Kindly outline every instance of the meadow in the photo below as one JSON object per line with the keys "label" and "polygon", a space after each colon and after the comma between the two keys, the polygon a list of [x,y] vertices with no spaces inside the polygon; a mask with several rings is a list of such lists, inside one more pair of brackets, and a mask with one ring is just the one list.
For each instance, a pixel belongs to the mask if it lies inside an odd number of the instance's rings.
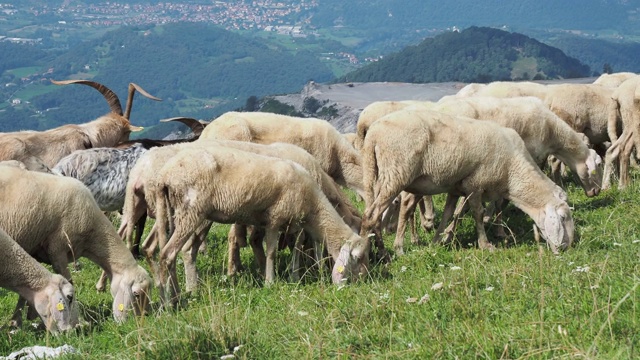
{"label": "meadow", "polygon": [[[576,226],[576,242],[565,252],[557,256],[534,240],[531,220],[514,207],[507,208],[504,219],[510,239],[495,242],[498,248],[494,253],[473,248],[476,237],[471,218],[467,216],[456,233],[456,242],[453,246],[432,245],[430,240],[434,233],[420,232],[422,243],[414,246],[407,240],[404,257],[395,257],[390,264],[373,264],[365,281],[343,286],[332,285],[329,268],[311,267],[300,282],[289,282],[287,267],[291,258],[287,249],[278,255],[279,282],[270,287],[264,287],[250,250],[243,248],[242,257],[246,270],[233,280],[225,276],[228,225],[217,225],[210,231],[206,252],[197,259],[202,283],[197,293],[185,294],[178,310],[159,310],[157,290],[152,293],[154,313],[141,318],[131,318],[119,326],[111,318],[111,295],[96,292],[94,286],[100,272],[94,264],[81,258],[81,269],[73,273],[81,314],[86,324],[75,332],[54,336],[32,326],[28,320],[19,332],[3,326],[0,337],[0,356],[30,345],[71,345],[80,352],[64,359],[219,359],[224,356],[241,359],[315,359],[319,358],[382,359],[640,359],[640,235],[639,173],[635,172],[633,185],[621,192],[615,188],[589,199],[571,181],[567,186]],[[17,296],[0,288],[0,322],[5,325],[10,318]],[[445,198],[437,196],[436,209],[441,210]],[[390,249],[394,235],[387,235],[384,241]],[[498,223],[488,229],[491,237]]]}

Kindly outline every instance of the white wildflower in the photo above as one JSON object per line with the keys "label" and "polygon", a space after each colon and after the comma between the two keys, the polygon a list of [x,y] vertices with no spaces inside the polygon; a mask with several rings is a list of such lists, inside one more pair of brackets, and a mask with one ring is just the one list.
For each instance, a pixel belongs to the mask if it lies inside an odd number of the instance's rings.
{"label": "white wildflower", "polygon": [[443,284],[442,282],[438,282],[438,283],[433,284],[431,288],[431,290],[436,291],[442,289],[444,285]]}
{"label": "white wildflower", "polygon": [[407,303],[414,303],[418,301],[418,299],[414,297],[408,297],[406,300]]}
{"label": "white wildflower", "polygon": [[586,273],[589,272],[590,268],[590,267],[586,265],[584,266],[579,266],[571,272],[582,272]]}
{"label": "white wildflower", "polygon": [[461,267],[457,266],[453,266],[449,269],[453,271],[461,270]]}
{"label": "white wildflower", "polygon": [[430,298],[429,294],[425,294],[418,302],[418,304],[422,304],[425,303],[430,300]]}
{"label": "white wildflower", "polygon": [[640,240],[634,240],[632,243],[634,244],[639,243],[640,243]]}
{"label": "white wildflower", "polygon": [[402,272],[406,272],[407,268],[406,266],[402,266],[400,270]]}
{"label": "white wildflower", "polygon": [[615,246],[619,246],[619,247],[623,245],[620,243],[614,242],[613,245]]}
{"label": "white wildflower", "polygon": [[309,313],[305,311],[298,311],[298,314],[301,316],[305,316],[309,315]]}
{"label": "white wildflower", "polygon": [[233,354],[226,354],[228,355],[224,355],[220,357],[220,360],[224,360],[233,359],[235,358],[235,355]]}
{"label": "white wildflower", "polygon": [[244,345],[240,344],[242,345],[235,346],[233,350],[233,353],[235,353],[241,349]]}
{"label": "white wildflower", "polygon": [[492,286],[487,286],[485,289],[485,290],[490,292],[494,290],[494,287]]}

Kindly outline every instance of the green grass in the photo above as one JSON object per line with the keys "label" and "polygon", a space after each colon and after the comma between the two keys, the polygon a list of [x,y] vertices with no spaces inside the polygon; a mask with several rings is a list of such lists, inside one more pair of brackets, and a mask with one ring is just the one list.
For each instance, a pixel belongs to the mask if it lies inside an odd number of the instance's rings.
{"label": "green grass", "polygon": [[[430,245],[431,233],[421,232],[422,245],[405,244],[405,256],[396,258],[388,265],[374,264],[366,281],[342,287],[331,285],[329,269],[311,269],[300,283],[288,283],[287,262],[291,258],[287,250],[278,255],[279,282],[268,288],[263,287],[250,250],[243,248],[242,257],[247,269],[234,281],[225,276],[226,233],[229,226],[217,225],[210,233],[207,251],[197,259],[202,283],[198,292],[184,297],[183,305],[179,310],[158,312],[117,326],[110,317],[111,296],[94,292],[100,269],[83,259],[83,269],[73,274],[82,315],[89,324],[79,332],[54,337],[26,325],[15,334],[4,328],[0,337],[0,355],[34,344],[56,346],[69,343],[81,352],[68,358],[117,359],[216,359],[238,347],[236,358],[265,359],[367,358],[410,359],[553,359],[575,358],[598,359],[636,359],[640,357],[640,228],[637,224],[640,217],[637,173],[635,183],[624,191],[611,190],[589,200],[578,187],[568,184],[570,203],[574,208],[577,242],[567,251],[557,257],[533,240],[532,221],[515,208],[507,209],[505,220],[514,236],[505,242],[497,242],[498,251],[491,253],[467,246],[476,240],[472,220],[465,218],[456,235],[456,244],[450,247]],[[0,311],[2,323],[7,323],[17,297],[13,294],[0,289]],[[435,209],[442,210],[443,196],[437,196]],[[393,240],[390,234],[385,240],[389,249]]]}
{"label": "green grass", "polygon": [[33,67],[24,67],[7,70],[7,73],[9,73],[19,78],[25,77],[36,74],[40,72],[41,72],[41,68],[36,66],[31,66]]}

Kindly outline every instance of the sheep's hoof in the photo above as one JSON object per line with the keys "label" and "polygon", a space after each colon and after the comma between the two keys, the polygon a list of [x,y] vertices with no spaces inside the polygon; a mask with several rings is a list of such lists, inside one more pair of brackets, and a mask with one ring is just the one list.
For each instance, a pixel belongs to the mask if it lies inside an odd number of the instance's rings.
{"label": "sheep's hoof", "polygon": [[395,255],[398,256],[402,256],[404,255],[404,251],[402,246],[394,246]]}

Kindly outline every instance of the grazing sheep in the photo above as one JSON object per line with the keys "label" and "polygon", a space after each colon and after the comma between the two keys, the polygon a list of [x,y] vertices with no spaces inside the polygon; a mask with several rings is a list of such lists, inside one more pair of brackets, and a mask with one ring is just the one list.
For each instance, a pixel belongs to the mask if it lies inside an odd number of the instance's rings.
{"label": "grazing sheep", "polygon": [[[177,294],[179,290],[175,270],[175,260],[178,253],[200,225],[209,221],[225,223],[240,223],[264,227],[267,246],[265,277],[266,284],[275,281],[274,261],[279,232],[284,229],[305,229],[317,243],[323,243],[336,263],[333,271],[335,280],[358,273],[361,266],[366,266],[368,253],[367,242],[360,238],[339,216],[308,172],[294,162],[260,155],[222,146],[208,146],[204,148],[182,150],[169,160],[157,174],[156,181],[146,188],[147,203],[156,210],[157,237],[166,237],[167,216],[173,216],[174,230],[169,241],[159,240],[159,244],[165,244],[161,249],[159,258],[160,270],[158,274],[161,289],[170,284],[170,292]],[[165,300],[175,301],[175,296],[165,294]]]}
{"label": "grazing sheep", "polygon": [[55,166],[60,159],[76,150],[97,147],[113,146],[128,139],[130,133],[141,129],[130,124],[129,117],[134,94],[136,90],[147,97],[156,100],[161,100],[153,97],[136,84],[130,82],[128,99],[125,112],[123,113],[118,97],[108,88],[96,82],[85,80],[75,80],[57,81],[51,80],[55,84],[59,85],[74,84],[82,84],[90,86],[98,90],[106,99],[111,109],[110,113],[88,123],[77,125],[70,124],[45,131],[24,131],[0,134],[0,160],[17,160],[27,164],[38,163],[50,169]]}
{"label": "grazing sheep", "polygon": [[[0,286],[8,289],[17,293],[28,302],[30,306],[34,307],[48,330],[54,333],[58,331],[64,331],[72,329],[78,324],[78,317],[73,287],[63,276],[51,273],[22,249],[4,230],[0,229],[0,252],[4,258],[0,270]],[[16,326],[20,324],[21,317],[15,318]]]}
{"label": "grazing sheep", "polygon": [[75,179],[53,175],[27,171],[14,166],[0,165],[0,226],[23,247],[26,251],[37,259],[51,264],[54,270],[68,279],[72,277],[67,266],[68,262],[83,256],[98,264],[111,278],[111,293],[114,299],[113,306],[113,315],[117,321],[123,320],[129,310],[133,309],[137,315],[142,312],[148,301],[150,278],[146,271],[139,266],[116,232],[113,226],[100,210],[88,189]]}
{"label": "grazing sheep", "polygon": [[299,146],[314,156],[320,163],[324,171],[339,184],[350,188],[362,195],[362,172],[359,153],[353,147],[331,124],[324,120],[309,118],[299,118],[276,114],[256,112],[227,112],[210,123],[203,132],[200,139],[214,139],[235,140],[266,144],[277,142],[284,142]]}
{"label": "grazing sheep", "polygon": [[599,76],[593,83],[593,84],[611,88],[616,88],[626,80],[638,75],[632,72],[617,72],[619,73],[606,74],[606,73]]}
{"label": "grazing sheep", "polygon": [[[618,86],[612,95],[619,105],[619,111],[622,118],[623,126],[623,131],[621,136],[613,142],[612,146],[608,149],[605,158],[605,174],[603,184],[604,188],[610,188],[610,179],[613,168],[613,164],[616,159],[619,159],[619,188],[624,188],[630,183],[629,170],[628,169],[633,148],[640,149],[640,74],[628,79]],[[610,128],[614,128],[612,117]]]}
{"label": "grazing sheep", "polygon": [[460,98],[464,97],[479,96],[490,96],[504,98],[527,96],[534,96],[543,99],[546,95],[546,85],[538,83],[526,81],[519,82],[503,81],[496,81],[488,84],[483,84],[471,83],[462,88],[455,96]]}
{"label": "grazing sheep", "polygon": [[363,218],[361,234],[368,236],[373,230],[378,250],[385,252],[380,236],[378,224],[382,213],[391,201],[403,190],[417,194],[432,195],[442,193],[449,194],[435,240],[439,240],[446,223],[452,215],[459,196],[466,196],[474,215],[480,248],[493,248],[486,236],[483,221],[484,210],[482,202],[504,198],[511,201],[533,219],[554,253],[569,246],[573,239],[574,226],[565,193],[543,174],[526,149],[523,141],[515,131],[489,121],[473,120],[424,109],[405,109],[390,114],[373,123],[368,131],[362,151],[363,161],[366,209]]}
{"label": "grazing sheep", "polygon": [[[609,141],[615,141],[615,137],[610,139],[610,133],[617,133],[616,126],[620,127],[620,122],[609,118],[619,118],[617,110],[618,106],[616,101],[611,98],[613,89],[591,84],[562,84],[546,85],[530,82],[493,82],[479,88],[477,92],[466,95],[473,96],[508,98],[527,96],[533,96],[542,100],[547,107],[576,131],[585,135],[588,139],[590,145],[596,147],[601,156],[606,148],[605,143]],[[613,132],[609,128],[610,124],[614,125]]]}
{"label": "grazing sheep", "polygon": [[[153,179],[156,172],[173,156],[183,149],[213,146],[223,146],[268,156],[291,160],[303,166],[311,175],[344,221],[356,231],[359,231],[360,223],[360,215],[332,179],[324,172],[316,159],[306,151],[294,145],[283,143],[275,143],[268,145],[226,140],[205,140],[197,142],[178,146],[171,146],[159,149],[154,149],[140,159],[140,163],[133,168],[131,172],[130,182],[127,186],[127,192],[120,231],[126,240],[131,238],[133,229],[132,225],[147,209],[145,194],[147,183]],[[233,275],[240,266],[237,239],[244,245],[244,239],[236,236],[229,236],[229,263],[228,274]],[[149,260],[155,247],[155,240],[156,232],[154,227],[143,248]],[[260,252],[253,246],[258,264],[264,263],[264,251]],[[195,289],[197,276],[190,277],[187,286],[188,290]],[[193,259],[185,259],[185,264],[192,264]],[[195,274],[195,269],[187,269],[188,274]],[[103,288],[102,282],[98,282],[98,288]],[[203,230],[205,236],[207,230]],[[233,228],[231,234],[235,233]],[[258,239],[254,241],[261,243]]]}
{"label": "grazing sheep", "polygon": [[449,99],[430,107],[436,111],[441,111],[449,114],[482,120],[489,120],[502,126],[512,128],[520,135],[529,153],[537,164],[543,166],[549,155],[553,155],[569,167],[582,186],[587,196],[592,197],[598,194],[601,186],[602,174],[600,167],[602,161],[600,157],[595,151],[588,148],[582,137],[551,111],[538,99],[534,97],[502,98],[482,97]]}
{"label": "grazing sheep", "polygon": [[378,119],[388,114],[413,105],[426,106],[432,102],[424,101],[409,100],[405,101],[379,101],[373,102],[366,106],[359,115],[356,127],[357,131],[357,138],[354,142],[354,147],[357,149],[361,149],[369,127],[374,122]]}

